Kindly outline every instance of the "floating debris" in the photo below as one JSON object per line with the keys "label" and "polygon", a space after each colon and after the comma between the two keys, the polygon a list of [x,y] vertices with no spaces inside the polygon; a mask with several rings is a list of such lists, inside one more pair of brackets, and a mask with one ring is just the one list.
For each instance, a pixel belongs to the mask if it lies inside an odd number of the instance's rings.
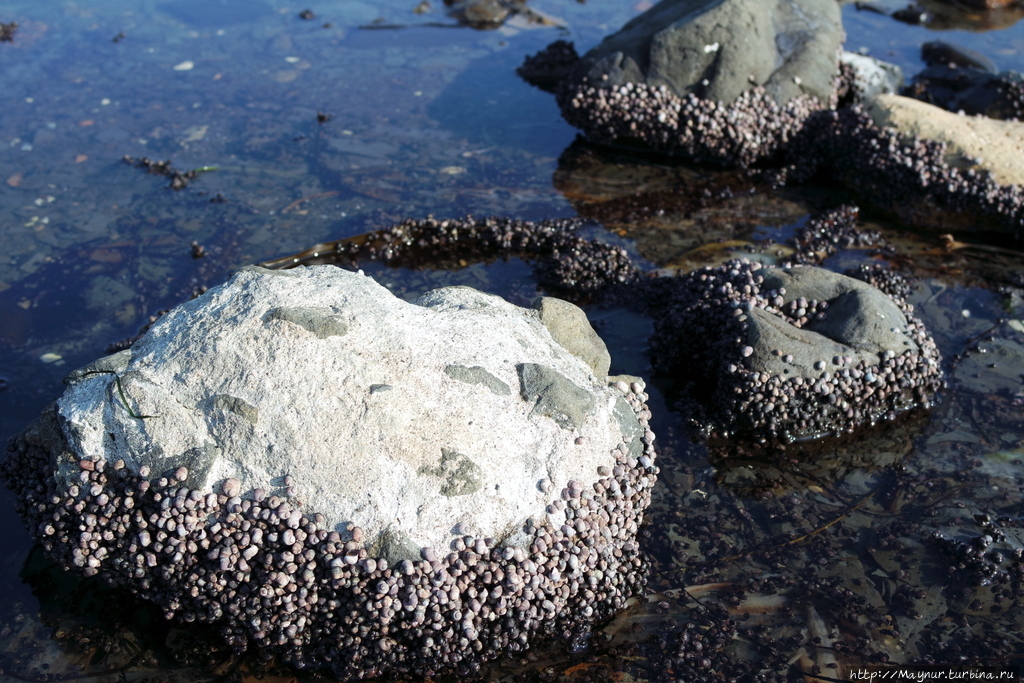
{"label": "floating debris", "polygon": [[126,155],[122,158],[124,162],[147,170],[148,174],[161,175],[170,179],[171,183],[168,187],[177,191],[183,189],[201,173],[217,170],[217,167],[205,166],[197,168],[184,172],[179,171],[173,167],[170,160],[155,161],[145,157],[138,158]]}
{"label": "floating debris", "polygon": [[0,22],[0,42],[12,42],[19,26],[18,22],[12,21],[13,22],[6,23]]}

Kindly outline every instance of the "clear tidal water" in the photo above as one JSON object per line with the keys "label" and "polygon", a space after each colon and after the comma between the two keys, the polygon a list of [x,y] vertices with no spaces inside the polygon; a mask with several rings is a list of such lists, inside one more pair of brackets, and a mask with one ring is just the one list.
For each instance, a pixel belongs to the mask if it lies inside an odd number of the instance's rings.
{"label": "clear tidal water", "polygon": [[[599,217],[598,235],[620,241],[655,267],[694,267],[720,261],[737,248],[768,237],[781,241],[812,211],[843,198],[829,188],[771,193],[761,188],[695,211],[664,200],[703,184],[750,185],[729,174],[587,148],[560,116],[552,97],[523,83],[513,72],[523,59],[559,37],[574,41],[581,53],[647,7],[644,2],[546,0],[530,4],[559,25],[537,26],[516,18],[490,32],[457,25],[438,0],[417,14],[414,0],[287,2],[283,0],[3,0],[0,21],[20,23],[13,41],[0,44],[0,435],[14,435],[62,392],[61,377],[103,354],[107,345],[136,333],[152,314],[189,298],[198,287],[219,285],[234,268],[380,228],[404,218],[500,215],[518,218]],[[932,530],[968,542],[982,533],[979,514],[1002,519],[995,547],[1007,556],[1024,545],[1022,489],[1024,471],[1024,299],[1010,284],[1024,266],[1020,245],[977,245],[946,252],[937,236],[915,234],[867,213],[868,223],[900,248],[892,263],[917,278],[911,299],[947,358],[950,387],[932,412],[808,455],[796,453],[789,463],[695,445],[652,381],[662,476],[644,537],[652,560],[650,595],[593,639],[591,650],[496,664],[491,678],[608,676],[608,680],[673,680],[673,642],[699,605],[681,589],[727,605],[745,627],[730,646],[731,657],[756,661],[769,639],[792,653],[794,681],[814,663],[838,673],[883,653],[893,662],[930,654],[945,658],[955,645],[976,662],[987,647],[993,663],[1024,661],[1019,577],[967,592],[951,589],[949,562],[927,539]],[[13,512],[11,495],[0,490],[0,679],[59,680],[82,674],[106,680],[245,678],[247,666],[193,633],[168,625],[122,596],[65,576],[39,555]],[[965,10],[921,28],[850,7],[843,8],[849,48],[897,63],[909,77],[921,68],[920,43],[939,38],[982,52],[1003,69],[1024,70],[1024,26],[1011,11],[989,16]],[[515,261],[457,270],[371,271],[399,293],[412,294],[447,284],[470,284],[524,303],[540,293],[526,265]],[[650,376],[645,350],[651,322],[626,311],[591,308],[588,314],[613,351],[613,371]],[[207,169],[183,190],[122,160],[126,156],[171,161],[177,170]],[[827,263],[838,269],[870,259],[865,252],[846,252]],[[778,576],[781,588],[757,593],[751,576]],[[619,209],[626,204],[650,207],[647,213]],[[193,242],[206,252],[193,259]]]}

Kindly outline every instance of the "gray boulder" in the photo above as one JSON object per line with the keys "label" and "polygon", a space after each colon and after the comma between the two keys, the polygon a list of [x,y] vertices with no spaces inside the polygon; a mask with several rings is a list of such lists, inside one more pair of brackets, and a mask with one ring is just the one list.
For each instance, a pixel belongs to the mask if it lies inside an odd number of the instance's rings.
{"label": "gray boulder", "polygon": [[663,0],[585,54],[570,80],[586,80],[594,85],[613,87],[630,83],[658,87],[663,85],[680,98],[690,93],[704,99],[730,104],[755,86],[762,86],[776,103],[782,104],[799,95],[810,95],[825,103],[830,100],[843,34],[838,3],[828,0]]}
{"label": "gray boulder", "polygon": [[551,87],[551,79],[567,73],[554,91],[564,119],[598,144],[639,144],[655,152],[743,168],[779,162],[800,135],[809,116],[836,103],[839,69],[838,58],[842,35],[838,5],[830,0],[664,0],[600,43],[570,68],[574,52],[556,43],[524,64],[521,73],[542,87]]}
{"label": "gray boulder", "polygon": [[[413,304],[400,300],[370,278],[329,266],[291,271],[243,270],[227,284],[163,317],[134,348],[75,373],[57,408],[64,435],[78,459],[124,461],[132,472],[146,467],[154,474],[185,465],[188,487],[219,493],[227,480],[242,498],[291,488],[302,509],[322,514],[331,528],[360,528],[370,547],[390,562],[418,558],[422,547],[447,548],[460,528],[516,546],[524,542],[520,529],[527,518],[544,516],[548,498],[538,485],[542,480],[562,489],[570,479],[590,486],[622,437],[642,434],[619,393],[607,387],[608,354],[577,306],[548,298],[533,312],[463,286],[434,290]],[[60,474],[70,483],[78,477],[78,464],[68,464]],[[122,404],[120,392],[135,413],[149,417],[137,419]]]}
{"label": "gray boulder", "polygon": [[763,268],[762,291],[782,291],[779,312],[755,306],[750,306],[745,346],[751,347],[748,364],[749,370],[780,376],[801,377],[812,384],[826,368],[833,371],[838,367],[876,364],[887,355],[901,354],[907,351],[919,352],[918,345],[911,335],[906,316],[891,298],[869,284],[828,270],[812,267],[800,267],[788,269]]}
{"label": "gray boulder", "polygon": [[794,440],[848,432],[915,408],[928,406],[943,382],[937,347],[904,301],[862,281],[816,267],[775,268],[736,260],[715,268],[700,269],[679,279],[665,311],[656,321],[651,357],[660,371],[678,378],[691,412],[709,433],[725,436],[738,433],[758,440],[772,439]]}

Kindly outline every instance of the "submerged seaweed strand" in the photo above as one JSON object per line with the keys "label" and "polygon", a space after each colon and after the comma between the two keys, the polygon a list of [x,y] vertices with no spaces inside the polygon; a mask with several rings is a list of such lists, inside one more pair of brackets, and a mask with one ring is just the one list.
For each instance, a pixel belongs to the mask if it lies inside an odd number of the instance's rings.
{"label": "submerged seaweed strand", "polygon": [[146,169],[149,174],[165,176],[171,181],[167,188],[177,191],[184,189],[191,181],[196,179],[200,173],[215,171],[218,167],[208,166],[202,166],[183,172],[178,170],[173,167],[170,160],[155,161],[147,157],[136,158],[126,154],[123,158],[124,162],[137,167]]}
{"label": "submerged seaweed strand", "polygon": [[350,262],[363,258],[381,261],[392,267],[446,261],[461,257],[488,259],[518,256],[537,262],[536,273],[543,286],[584,296],[618,285],[634,284],[641,276],[625,249],[580,237],[576,233],[583,221],[562,219],[533,222],[493,217],[479,219],[468,216],[461,219],[409,219],[369,235],[318,245],[293,256],[260,263],[265,268],[287,268],[311,262],[322,262],[328,258]]}

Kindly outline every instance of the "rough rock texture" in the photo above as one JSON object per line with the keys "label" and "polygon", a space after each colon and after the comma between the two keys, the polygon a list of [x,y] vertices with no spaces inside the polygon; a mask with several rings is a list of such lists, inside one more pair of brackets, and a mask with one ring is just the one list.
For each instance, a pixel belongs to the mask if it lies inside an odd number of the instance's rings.
{"label": "rough rock texture", "polygon": [[664,85],[678,98],[691,94],[728,105],[755,86],[762,86],[771,99],[781,105],[802,94],[827,102],[832,95],[837,56],[843,37],[838,4],[830,0],[663,0],[585,54],[570,79],[575,82],[614,88],[629,83],[657,88]]}
{"label": "rough rock texture", "polygon": [[584,84],[575,85],[564,84],[557,94],[562,113],[568,123],[581,129],[591,141],[603,144],[639,143],[656,152],[687,157],[699,161],[745,168],[774,161],[800,132],[809,116],[823,107],[822,103],[807,97],[795,98],[780,106],[760,87],[749,90],[730,105],[724,105],[690,94],[680,98],[664,86],[655,87],[631,83],[611,88]]}
{"label": "rough rock texture", "polygon": [[946,161],[950,166],[989,171],[997,182],[1003,185],[1024,184],[1024,123],[992,120],[982,117],[970,117],[951,113],[917,100],[896,95],[880,95],[870,107],[869,112],[876,124],[893,128],[905,136],[946,143]]}
{"label": "rough rock texture", "polygon": [[534,55],[527,57],[524,62],[516,71],[521,78],[532,85],[548,92],[555,92],[561,82],[565,80],[577,66],[579,57],[572,42],[559,39],[551,43],[541,51]]}
{"label": "rough rock texture", "polygon": [[[894,128],[878,125],[861,106],[851,106],[832,111],[819,111],[808,119],[799,136],[788,147],[786,164],[782,170],[771,169],[760,174],[762,178],[776,184],[800,183],[810,180],[834,182],[845,186],[860,200],[893,214],[906,223],[930,230],[1000,231],[1015,235],[1024,234],[1024,186],[1001,184],[988,173],[958,168],[947,161],[947,145],[938,141],[902,134]],[[894,96],[882,95],[883,100]]]}
{"label": "rough rock texture", "polygon": [[[689,157],[696,160],[745,167],[773,161],[797,135],[809,115],[835,102],[841,32],[838,5],[826,0],[784,0],[769,3],[741,0],[668,0],[653,7],[587,53],[555,92],[564,117],[596,143],[639,143],[656,151]],[[565,69],[566,50],[555,45],[528,61],[530,74],[545,64],[552,73]]]}
{"label": "rough rock texture", "polygon": [[606,377],[609,371],[611,358],[606,346],[590,324],[583,310],[568,302],[552,297],[543,297],[534,305],[540,315],[540,320],[548,329],[553,339],[571,353],[586,362],[596,377]]}
{"label": "rough rock texture", "polygon": [[911,408],[929,404],[935,391],[943,385],[936,347],[906,303],[858,280],[815,267],[761,268],[759,264],[735,261],[719,267],[700,269],[681,278],[664,315],[656,321],[651,354],[657,369],[677,378],[684,386],[692,412],[712,435],[740,433],[757,438],[797,439],[848,431]]}
{"label": "rough rock texture", "polygon": [[[115,370],[130,406],[150,419],[134,419],[120,403],[113,374],[76,375],[57,407],[65,435],[79,459],[123,459],[133,472],[146,465],[156,473],[181,464],[189,468],[188,486],[217,493],[226,479],[238,479],[242,495],[281,488],[285,475],[295,480],[296,495],[332,527],[350,523],[362,528],[370,548],[382,550],[390,562],[418,558],[420,547],[446,547],[459,521],[475,533],[520,545],[516,531],[525,519],[542,511],[548,502],[536,483],[548,478],[560,487],[571,478],[590,483],[623,434],[636,434],[636,422],[619,424],[620,398],[605,386],[609,356],[580,310],[568,302],[542,301],[536,313],[465,287],[431,291],[413,305],[396,298],[370,278],[327,266],[290,272],[245,270],[225,285],[165,316],[134,348],[100,362],[104,369]],[[582,360],[566,352],[559,339],[587,355]],[[573,439],[586,435],[587,447],[576,446]],[[542,322],[557,330],[554,342]],[[65,478],[78,476],[74,466]]]}
{"label": "rough rock texture", "polygon": [[[552,340],[537,314],[463,287],[436,290],[413,305],[399,300],[365,277],[326,266],[274,274],[254,268],[163,317],[135,347],[73,377],[68,393],[10,444],[0,475],[17,497],[17,509],[33,536],[64,567],[125,587],[184,621],[217,621],[227,641],[240,650],[252,644],[301,667],[324,668],[342,680],[394,672],[471,674],[486,659],[523,650],[537,637],[585,638],[592,621],[609,615],[643,586],[643,564],[635,538],[657,474],[643,382],[619,378],[609,387]],[[348,514],[334,487],[350,486],[358,498]],[[519,523],[505,527],[500,514],[524,505]],[[402,439],[386,439],[386,430],[399,430]],[[176,433],[162,422],[184,425]]]}
{"label": "rough rock texture", "polygon": [[563,85],[557,95],[564,118],[600,144],[638,143],[655,152],[686,157],[699,161],[751,169],[763,180],[780,185],[826,179],[846,186],[862,201],[891,212],[908,224],[935,230],[999,230],[1018,236],[1024,228],[1024,192],[1021,185],[1002,183],[986,174],[959,168],[947,162],[945,145],[937,141],[904,135],[891,128],[880,126],[858,105],[829,110],[815,100],[797,97],[781,108],[760,87],[742,95],[733,105],[725,106],[690,95],[681,99],[662,87],[629,84],[609,89],[587,85]]}
{"label": "rough rock texture", "polygon": [[849,86],[854,89],[854,101],[861,102],[871,100],[881,94],[897,93],[903,84],[903,74],[901,69],[896,65],[864,55],[844,51],[840,56],[840,65],[844,68],[848,68],[850,73]]}
{"label": "rough rock texture", "polygon": [[[595,143],[642,149],[697,161],[751,170],[760,179],[776,186],[813,180],[841,183],[854,192],[860,202],[870,203],[917,227],[941,230],[1003,231],[1018,236],[1024,228],[1024,191],[1021,186],[948,163],[942,142],[902,135],[876,123],[863,109],[873,93],[891,90],[897,74],[884,63],[872,64],[849,54],[837,65],[834,52],[828,94],[811,95],[809,89],[785,101],[755,78],[736,95],[711,90],[712,79],[701,75],[693,88],[677,88],[689,76],[671,79],[649,65],[664,62],[665,73],[683,72],[671,59],[667,36],[688,21],[704,21],[703,9],[712,13],[737,3],[682,1],[654,6],[571,66],[576,52],[565,41],[558,41],[525,62],[519,74],[537,86],[554,91],[563,117]],[[697,35],[689,64],[704,64],[712,76],[728,62],[724,56],[758,43],[761,33],[745,42],[746,33],[734,33],[719,41],[714,29],[705,26],[706,32]],[[1024,86],[1000,76],[999,102],[1009,112],[1024,111]],[[805,72],[792,76],[794,86],[810,82]],[[774,63],[769,51],[761,55],[765,64]],[[830,5],[821,17],[837,11],[837,5]],[[759,11],[774,4],[766,3],[750,11]]]}

